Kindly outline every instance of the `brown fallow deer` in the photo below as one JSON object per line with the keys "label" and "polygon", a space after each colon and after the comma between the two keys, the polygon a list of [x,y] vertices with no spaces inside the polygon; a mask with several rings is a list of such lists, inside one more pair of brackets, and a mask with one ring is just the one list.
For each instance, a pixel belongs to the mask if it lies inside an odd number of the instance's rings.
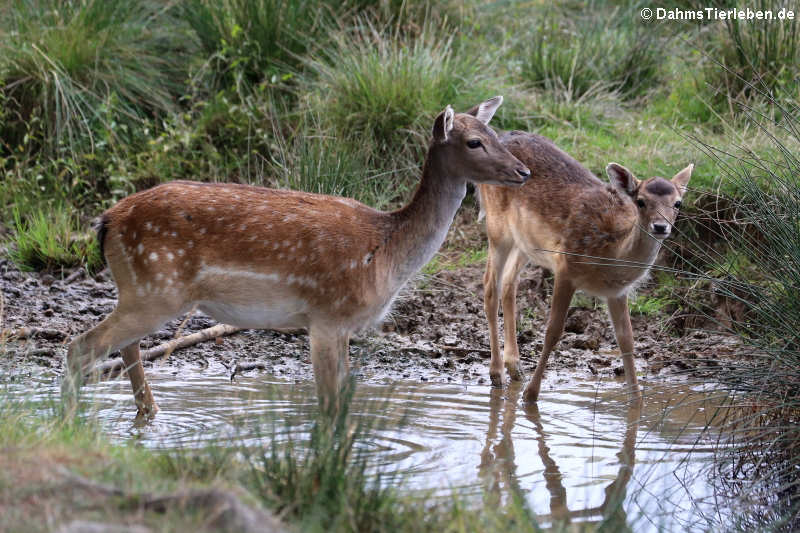
{"label": "brown fallow deer", "polygon": [[[485,292],[485,311],[489,324],[491,354],[490,375],[493,385],[501,386],[504,364],[512,380],[521,380],[516,332],[516,292],[520,270],[530,262],[551,270],[554,275],[554,289],[542,352],[533,377],[523,393],[529,403],[537,400],[549,354],[561,336],[572,295],[579,289],[606,300],[622,356],[627,386],[637,401],[641,399],[633,358],[633,337],[627,300],[628,294],[647,274],[655,260],[664,239],[669,236],[694,166],[688,165],[670,180],[654,177],[640,182],[626,167],[611,162],[606,169],[611,185],[604,183],[548,139],[538,135],[515,131],[500,135],[501,143],[530,169],[533,178],[525,187],[515,190],[479,184],[481,208],[486,217],[489,251],[484,280]],[[502,298],[505,340],[502,358],[500,354],[497,323],[498,295]]]}
{"label": "brown fallow deer", "polygon": [[467,181],[519,187],[530,175],[529,170],[500,143],[494,131],[486,126],[502,102],[500,95],[484,102],[466,114],[455,114],[449,105],[435,120],[420,183],[409,205],[392,212],[382,212],[347,198],[234,184],[205,184],[178,180],[126,197],[99,217],[98,234],[102,251],[118,288],[118,304],[109,317],[68,345],[66,388],[76,395],[80,380],[74,377],[88,375],[95,359],[120,349],[131,382],[139,415],[152,415],[158,410],[141,364],[138,340],[195,306],[221,322],[248,328],[307,328],[310,336],[311,357],[318,395],[323,405],[335,405],[339,388],[347,375],[349,335],[381,320],[402,287],[438,250],[466,193]]}

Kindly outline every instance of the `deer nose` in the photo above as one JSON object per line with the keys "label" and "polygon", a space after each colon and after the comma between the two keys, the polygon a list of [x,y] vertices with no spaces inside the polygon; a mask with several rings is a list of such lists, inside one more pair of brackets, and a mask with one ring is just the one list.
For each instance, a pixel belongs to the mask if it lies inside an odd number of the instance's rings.
{"label": "deer nose", "polygon": [[531,174],[528,168],[522,167],[524,168],[520,168],[516,169],[516,173],[523,179],[523,181],[527,180],[530,176]]}
{"label": "deer nose", "polygon": [[666,224],[654,223],[653,226],[653,233],[659,235],[663,235],[667,234],[668,230],[668,225]]}

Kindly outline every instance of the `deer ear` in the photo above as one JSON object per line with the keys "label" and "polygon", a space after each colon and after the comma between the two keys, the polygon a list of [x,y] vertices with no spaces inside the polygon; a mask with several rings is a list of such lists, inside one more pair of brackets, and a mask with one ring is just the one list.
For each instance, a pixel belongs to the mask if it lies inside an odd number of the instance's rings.
{"label": "deer ear", "polygon": [[447,141],[449,132],[453,129],[454,112],[451,106],[449,104],[437,117],[435,120],[432,131],[434,141],[438,143],[442,143]]}
{"label": "deer ear", "polygon": [[610,181],[614,186],[629,195],[633,195],[638,188],[640,183],[626,167],[612,162],[607,165],[606,171]]}
{"label": "deer ear", "polygon": [[475,106],[466,112],[468,114],[474,116],[485,124],[488,124],[503,101],[503,96],[498,95],[483,102]]}
{"label": "deer ear", "polygon": [[677,187],[681,195],[685,194],[686,189],[692,173],[694,165],[690,163],[687,167],[682,170],[672,178],[671,182]]}

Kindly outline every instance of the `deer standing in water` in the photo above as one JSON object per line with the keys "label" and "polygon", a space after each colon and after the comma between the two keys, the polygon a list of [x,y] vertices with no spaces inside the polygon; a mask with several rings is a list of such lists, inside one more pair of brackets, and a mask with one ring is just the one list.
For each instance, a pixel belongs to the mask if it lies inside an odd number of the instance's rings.
{"label": "deer standing in water", "polygon": [[[519,273],[530,261],[554,272],[554,289],[542,352],[533,377],[523,393],[529,403],[537,400],[549,354],[561,336],[572,295],[579,289],[607,300],[609,312],[622,355],[627,386],[637,400],[641,399],[633,358],[633,337],[627,299],[632,288],[645,277],[655,260],[664,239],[669,236],[694,166],[687,166],[670,180],[656,177],[639,182],[626,167],[611,162],[606,169],[611,185],[604,183],[544,136],[515,131],[501,135],[501,143],[530,169],[533,178],[527,186],[514,190],[479,184],[481,207],[486,217],[489,251],[484,280],[484,307],[489,324],[491,353],[490,374],[493,385],[502,386],[504,364],[512,380],[521,380],[516,332],[516,293]],[[500,354],[497,323],[498,295],[502,298],[505,340],[502,358]]]}
{"label": "deer standing in water", "polygon": [[98,233],[101,248],[118,288],[118,304],[113,313],[97,326],[74,340],[68,348],[66,385],[73,394],[81,377],[89,372],[95,359],[120,349],[131,382],[139,415],[153,415],[158,409],[140,363],[139,339],[195,306],[222,322],[249,328],[309,328],[311,357],[319,399],[323,405],[335,406],[338,391],[348,372],[348,346],[351,333],[380,321],[403,286],[438,250],[466,193],[467,181],[519,187],[531,172],[501,144],[493,130],[486,126],[503,100],[499,95],[478,105],[467,114],[455,114],[449,105],[435,120],[420,184],[410,203],[397,211],[381,212],[350,199],[322,195],[233,184],[205,184],[178,180],[126,197],[100,217]]}

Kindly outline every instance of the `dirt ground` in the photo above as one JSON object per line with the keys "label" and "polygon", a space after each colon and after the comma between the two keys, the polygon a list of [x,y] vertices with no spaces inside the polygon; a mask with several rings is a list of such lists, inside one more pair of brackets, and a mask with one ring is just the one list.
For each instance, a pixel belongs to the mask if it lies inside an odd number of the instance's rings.
{"label": "dirt ground", "polygon": [[[350,359],[359,381],[384,382],[398,379],[473,384],[488,383],[488,331],[483,311],[483,259],[464,264],[464,251],[485,248],[485,238],[474,220],[475,214],[467,209],[457,220],[437,261],[440,266],[435,273],[422,274],[405,288],[380,328],[359,333],[351,342]],[[0,308],[0,329],[11,331],[26,327],[39,328],[40,332],[29,339],[0,341],[0,374],[45,369],[60,373],[68,340],[98,323],[114,308],[117,291],[106,270],[92,279],[81,270],[53,274],[20,272],[0,248],[0,277],[3,304]],[[672,326],[675,316],[633,316],[637,367],[643,379],[682,376],[689,371],[704,372],[746,353],[735,338],[706,329],[690,330],[680,337]],[[296,380],[313,380],[307,334],[247,329],[228,337],[175,351],[165,363],[176,368],[205,367],[213,360],[233,369],[236,362],[258,361],[264,368],[250,372],[262,372]],[[564,336],[549,360],[544,389],[571,377],[622,377],[623,369],[606,311],[600,304],[586,297],[578,300],[586,305],[571,308]],[[530,267],[523,271],[518,293],[519,337],[523,371],[530,375],[541,350],[552,282],[550,275],[540,269]],[[144,349],[173,338],[182,320],[178,318],[141,342]],[[215,321],[199,312],[187,320],[182,335],[215,325]]]}

